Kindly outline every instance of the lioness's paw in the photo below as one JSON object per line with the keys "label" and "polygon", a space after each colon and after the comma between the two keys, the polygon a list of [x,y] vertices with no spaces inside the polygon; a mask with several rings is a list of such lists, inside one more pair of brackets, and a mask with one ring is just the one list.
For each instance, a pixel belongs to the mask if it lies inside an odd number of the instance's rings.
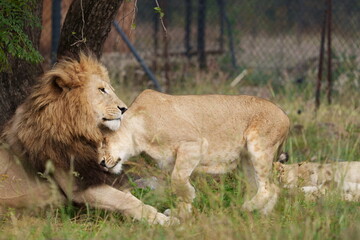
{"label": "lioness's paw", "polygon": [[166,209],[163,214],[169,217],[173,217],[175,216],[177,217],[182,221],[184,221],[192,217],[192,205],[188,203],[180,202],[179,201],[177,208],[173,209],[174,210],[168,209]]}
{"label": "lioness's paw", "polygon": [[159,224],[163,226],[169,226],[176,225],[180,224],[180,220],[178,218],[171,216],[167,216],[164,214],[158,213],[156,217],[156,218],[153,223],[155,224]]}
{"label": "lioness's paw", "polygon": [[242,205],[242,209],[245,211],[246,211],[250,212],[256,209],[254,205],[251,201],[247,201]]}
{"label": "lioness's paw", "polygon": [[180,220],[178,218],[174,217],[169,217],[168,221],[166,222],[165,226],[171,226],[178,225],[180,224]]}
{"label": "lioness's paw", "polygon": [[166,209],[163,214],[169,217],[170,217],[172,213],[171,210],[172,209]]}

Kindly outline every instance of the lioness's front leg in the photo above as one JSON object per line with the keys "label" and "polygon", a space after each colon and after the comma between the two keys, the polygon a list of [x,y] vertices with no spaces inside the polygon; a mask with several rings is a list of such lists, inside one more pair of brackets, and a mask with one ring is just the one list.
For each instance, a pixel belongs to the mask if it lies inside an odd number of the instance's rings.
{"label": "lioness's front leg", "polygon": [[175,192],[179,199],[179,201],[177,205],[176,214],[181,220],[187,219],[191,214],[192,206],[192,202],[195,197],[195,189],[190,185],[189,179],[193,171],[199,163],[202,158],[207,150],[208,146],[208,142],[204,139],[199,139],[198,141],[192,142],[185,142],[180,145],[178,149],[177,154],[175,165],[171,177],[171,183],[173,191]]}

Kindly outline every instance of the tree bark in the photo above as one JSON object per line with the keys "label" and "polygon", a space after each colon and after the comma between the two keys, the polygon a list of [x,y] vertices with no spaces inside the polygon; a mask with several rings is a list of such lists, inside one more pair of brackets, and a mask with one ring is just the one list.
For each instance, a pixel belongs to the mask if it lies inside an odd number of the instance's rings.
{"label": "tree bark", "polygon": [[[28,95],[30,91],[31,87],[36,81],[36,77],[42,73],[42,69],[40,64],[34,64],[17,58],[9,57],[10,70],[5,71],[0,73],[0,133],[1,133],[5,123],[7,122],[14,113],[18,105],[23,102]],[[41,28],[32,28],[28,26],[24,30],[29,37],[33,44],[33,45],[37,50],[39,47],[39,43]],[[33,14],[37,16],[41,16],[42,10],[42,1],[35,1],[34,8],[32,10]]]}
{"label": "tree bark", "polygon": [[61,33],[58,51],[58,59],[65,56],[72,57],[77,57],[80,50],[81,51],[90,51],[94,53],[97,58],[101,57],[103,45],[111,29],[111,24],[114,19],[119,8],[124,0],[74,0],[67,13]]}
{"label": "tree bark", "polygon": [[[112,23],[123,0],[74,0],[67,14],[61,33],[58,51],[58,58],[65,56],[76,58],[80,50],[93,52],[98,59],[101,56],[103,44],[108,35]],[[11,67],[10,71],[0,73],[0,132],[2,132],[4,125],[11,117],[14,113],[16,109],[24,100],[30,92],[31,86],[35,85],[36,79],[43,71],[40,64],[34,64],[18,59],[12,58],[9,60]],[[28,27],[25,31],[33,43],[35,48],[39,49],[39,42],[41,29],[30,28]],[[39,0],[33,11],[34,15],[41,16],[42,10],[42,0]]]}

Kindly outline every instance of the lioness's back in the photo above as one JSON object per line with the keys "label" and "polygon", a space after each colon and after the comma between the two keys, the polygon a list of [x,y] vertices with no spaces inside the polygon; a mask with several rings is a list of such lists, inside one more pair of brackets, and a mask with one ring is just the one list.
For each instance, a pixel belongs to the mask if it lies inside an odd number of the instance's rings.
{"label": "lioness's back", "polygon": [[253,122],[267,126],[266,132],[279,125],[283,125],[287,130],[289,126],[289,120],[285,113],[278,107],[274,104],[264,99],[252,96],[240,95],[170,95],[161,93],[151,90],[145,90],[134,101],[131,106],[133,115],[140,116],[144,119],[145,129],[152,131],[152,135],[172,137],[172,135],[179,139],[189,140],[192,137],[206,137],[210,141],[214,138],[228,137],[241,138],[244,132],[249,126],[249,122]]}

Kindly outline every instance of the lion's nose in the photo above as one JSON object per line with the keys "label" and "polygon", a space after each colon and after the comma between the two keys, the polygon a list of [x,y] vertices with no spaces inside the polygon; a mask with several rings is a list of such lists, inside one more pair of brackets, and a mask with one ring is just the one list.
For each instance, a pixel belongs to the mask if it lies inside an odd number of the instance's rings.
{"label": "lion's nose", "polygon": [[125,107],[119,107],[118,105],[118,107],[122,114],[124,114],[127,110],[127,108]]}
{"label": "lion's nose", "polygon": [[100,163],[100,164],[102,167],[106,167],[105,159],[104,161],[103,159]]}

